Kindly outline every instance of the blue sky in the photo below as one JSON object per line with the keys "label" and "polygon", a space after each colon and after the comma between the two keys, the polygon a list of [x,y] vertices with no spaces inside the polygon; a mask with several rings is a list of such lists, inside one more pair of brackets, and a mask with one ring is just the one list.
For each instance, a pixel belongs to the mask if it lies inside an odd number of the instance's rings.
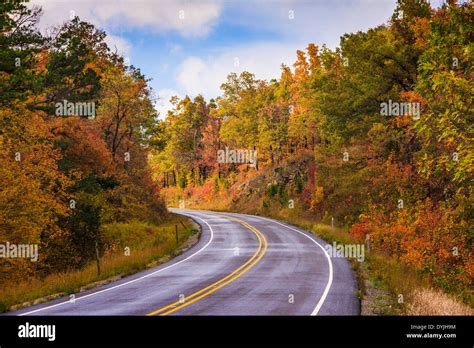
{"label": "blue sky", "polygon": [[[281,63],[291,66],[296,56],[295,49],[304,49],[311,41],[319,46],[325,44],[332,48],[338,45],[340,36],[346,33],[367,29],[387,22],[395,7],[396,0],[267,0],[263,1],[211,0],[198,1],[180,0],[32,0],[30,4],[43,6],[44,12],[40,25],[43,29],[60,24],[75,15],[105,30],[108,35],[108,45],[116,49],[148,77],[157,97],[157,108],[163,116],[169,107],[169,98],[173,95],[183,96],[187,94],[193,97],[202,93],[207,99],[219,95],[219,86],[230,72],[252,71],[260,79],[279,78]],[[431,1],[436,5],[439,0]]]}

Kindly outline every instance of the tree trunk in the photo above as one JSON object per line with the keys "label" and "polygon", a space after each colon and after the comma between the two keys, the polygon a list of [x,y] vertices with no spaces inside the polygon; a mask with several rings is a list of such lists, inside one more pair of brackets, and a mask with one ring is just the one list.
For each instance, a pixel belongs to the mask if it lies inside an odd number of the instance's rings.
{"label": "tree trunk", "polygon": [[99,249],[98,244],[99,246],[98,240],[99,234],[97,231],[95,245],[96,257],[97,269],[97,273],[99,276],[101,272],[100,265],[100,260]]}
{"label": "tree trunk", "polygon": [[[257,171],[259,170],[258,165],[258,161],[257,157],[259,156],[255,156],[256,167],[255,165],[256,171]],[[255,152],[256,150],[256,146],[254,144],[253,148]]]}

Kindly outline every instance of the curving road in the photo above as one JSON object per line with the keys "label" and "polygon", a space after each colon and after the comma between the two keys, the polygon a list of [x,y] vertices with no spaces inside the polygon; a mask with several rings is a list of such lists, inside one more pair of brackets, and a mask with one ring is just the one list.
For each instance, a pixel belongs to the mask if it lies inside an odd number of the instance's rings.
{"label": "curving road", "polygon": [[199,242],[181,255],[169,262],[109,284],[76,294],[73,301],[68,297],[7,313],[11,315],[359,315],[359,302],[356,295],[356,281],[348,261],[343,258],[330,258],[324,249],[325,242],[298,228],[275,220],[250,215],[192,210],[170,209],[175,212],[191,217],[202,227],[202,233]]}

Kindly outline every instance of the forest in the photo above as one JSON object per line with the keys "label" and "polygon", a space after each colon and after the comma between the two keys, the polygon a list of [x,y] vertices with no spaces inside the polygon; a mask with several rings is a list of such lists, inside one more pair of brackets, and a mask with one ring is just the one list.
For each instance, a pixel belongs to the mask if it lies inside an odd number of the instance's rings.
{"label": "forest", "polygon": [[[166,206],[242,211],[265,215],[287,215],[341,228],[349,240],[362,243],[370,240],[371,249],[429,279],[429,284],[471,304],[474,273],[473,242],[473,88],[472,79],[474,10],[471,2],[450,1],[436,9],[424,0],[398,0],[392,16],[386,23],[366,31],[344,34],[335,50],[313,42],[295,52],[294,66],[282,65],[279,79],[258,80],[252,72],[230,73],[221,86],[221,96],[207,100],[202,95],[171,99],[173,107],[166,115],[158,115],[148,78],[105,44],[106,32],[76,17],[44,35],[37,26],[43,10],[19,1],[5,1],[0,6],[0,243],[39,245],[40,254],[36,263],[24,258],[0,258],[0,283],[18,279],[29,279],[33,282],[95,266],[100,269],[100,260],[135,241],[161,240],[160,255],[174,249],[174,234],[164,238],[162,226],[174,220]],[[19,301],[0,292],[0,309]],[[23,300],[50,293],[50,288]],[[236,159],[228,155],[232,152],[242,155]],[[35,282],[23,284],[26,291]]]}
{"label": "forest", "polygon": [[[7,1],[0,4],[0,149],[0,241],[3,246],[36,246],[40,255],[34,263],[26,257],[0,258],[0,308],[56,291],[72,292],[78,286],[109,276],[115,266],[117,272],[137,270],[140,262],[149,262],[152,256],[160,256],[174,249],[174,232],[163,230],[166,225],[174,231],[173,218],[167,211],[157,184],[153,182],[147,159],[153,143],[153,135],[159,127],[148,81],[139,69],[125,64],[124,59],[106,45],[104,32],[76,17],[56,28],[47,36],[39,32],[37,24],[42,14],[41,8],[18,1]],[[123,259],[102,263],[101,259],[115,253],[131,255],[127,261]],[[66,277],[70,272],[79,271],[75,280]]]}
{"label": "forest", "polygon": [[[155,180],[160,183],[167,200],[175,205],[255,212],[268,215],[276,211],[300,210],[313,221],[334,222],[348,229],[352,240],[362,242],[370,238],[372,248],[430,278],[433,285],[467,299],[471,298],[474,269],[472,248],[473,230],[472,192],[473,156],[472,68],[473,54],[473,3],[458,4],[453,0],[435,10],[426,1],[400,0],[388,23],[366,31],[341,36],[340,46],[333,50],[310,42],[306,48],[296,52],[296,60],[292,67],[281,65],[281,78],[268,81],[257,80],[251,72],[231,73],[221,86],[222,96],[207,101],[201,96],[173,100],[174,107],[159,124],[150,162]],[[218,161],[219,150],[228,149],[257,151],[257,164]]]}

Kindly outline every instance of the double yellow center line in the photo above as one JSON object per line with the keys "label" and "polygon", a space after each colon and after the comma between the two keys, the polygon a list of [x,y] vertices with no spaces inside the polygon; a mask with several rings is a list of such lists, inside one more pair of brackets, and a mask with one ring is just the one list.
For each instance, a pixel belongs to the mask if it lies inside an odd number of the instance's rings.
{"label": "double yellow center line", "polygon": [[240,277],[247,272],[257,264],[266,252],[268,243],[263,233],[253,226],[242,220],[232,217],[219,215],[228,219],[236,221],[244,226],[256,235],[259,245],[256,252],[242,265],[228,275],[204,288],[201,289],[185,297],[181,300],[173,303],[147,314],[148,316],[157,315],[157,314],[163,316],[173,313],[209,295]]}

